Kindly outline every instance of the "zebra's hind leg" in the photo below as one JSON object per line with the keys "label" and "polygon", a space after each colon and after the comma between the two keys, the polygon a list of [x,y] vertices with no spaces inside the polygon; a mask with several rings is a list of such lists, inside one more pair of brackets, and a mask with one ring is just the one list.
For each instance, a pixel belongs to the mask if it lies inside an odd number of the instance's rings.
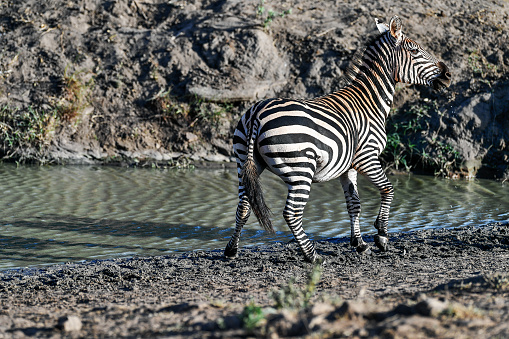
{"label": "zebra's hind leg", "polygon": [[246,223],[249,217],[251,210],[251,208],[246,196],[244,194],[239,200],[236,212],[236,224],[234,232],[232,236],[225,249],[224,253],[225,257],[232,259],[237,256],[238,248],[241,232],[243,227]]}
{"label": "zebra's hind leg", "polygon": [[310,185],[300,186],[293,186],[288,183],[288,191],[289,191],[284,210],[283,211],[283,216],[294,237],[302,251],[306,262],[315,263],[323,261],[317,254],[313,242],[312,243],[302,227],[303,213],[304,209],[309,198]]}
{"label": "zebra's hind leg", "polygon": [[379,213],[373,226],[377,229],[377,234],[374,238],[375,243],[378,248],[383,251],[387,251],[388,247],[388,222],[390,206],[393,199],[394,193],[393,185],[389,182],[384,173],[385,181],[379,183],[377,186],[379,188],[381,196],[381,204],[380,208]]}
{"label": "zebra's hind leg", "polygon": [[360,199],[358,194],[357,183],[357,172],[355,169],[351,169],[340,176],[340,181],[342,185],[345,196],[346,202],[351,224],[351,246],[355,247],[357,252],[361,254],[370,254],[370,247],[362,238],[360,230],[359,218],[361,209]]}

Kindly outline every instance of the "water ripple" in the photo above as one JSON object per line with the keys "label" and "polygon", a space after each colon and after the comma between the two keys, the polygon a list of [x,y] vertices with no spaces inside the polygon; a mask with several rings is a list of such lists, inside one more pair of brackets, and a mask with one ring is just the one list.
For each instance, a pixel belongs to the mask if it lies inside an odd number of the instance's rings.
{"label": "water ripple", "polygon": [[[175,251],[223,248],[231,235],[237,202],[236,170],[169,170],[98,167],[18,167],[8,164],[0,164],[0,187],[3,193],[0,198],[0,254],[2,258],[0,269],[100,258],[141,255],[155,255]],[[503,221],[509,219],[508,185],[488,180],[454,181],[422,176],[393,176],[389,179],[394,183],[396,193],[391,211],[390,230],[406,231],[415,229],[483,224],[493,221]],[[327,183],[313,184],[310,201],[305,211],[305,231],[316,239],[350,235],[350,223],[339,179]],[[261,229],[254,216],[248,221],[240,245],[251,245],[277,241],[289,241],[292,237],[282,217],[282,212],[286,198],[286,186],[276,177],[267,172],[262,178],[268,205],[273,208],[276,234],[271,235]],[[378,213],[380,194],[366,179],[359,177],[359,190],[362,203],[361,231],[373,233],[373,223]]]}

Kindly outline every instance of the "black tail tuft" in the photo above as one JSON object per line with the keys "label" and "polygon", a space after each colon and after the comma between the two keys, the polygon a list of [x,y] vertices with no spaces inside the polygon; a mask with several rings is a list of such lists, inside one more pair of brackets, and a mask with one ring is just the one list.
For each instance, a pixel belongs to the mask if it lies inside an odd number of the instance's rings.
{"label": "black tail tuft", "polygon": [[259,222],[264,229],[272,233],[275,233],[270,219],[271,211],[265,203],[263,196],[263,193],[256,166],[252,158],[248,157],[243,165],[241,173],[242,183],[249,202]]}

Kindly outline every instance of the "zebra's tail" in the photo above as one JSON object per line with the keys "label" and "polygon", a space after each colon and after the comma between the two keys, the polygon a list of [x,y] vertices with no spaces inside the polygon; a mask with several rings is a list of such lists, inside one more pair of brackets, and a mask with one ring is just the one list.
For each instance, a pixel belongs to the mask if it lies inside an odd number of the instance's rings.
{"label": "zebra's tail", "polygon": [[257,134],[257,124],[255,123],[252,130],[251,135],[248,141],[248,152],[246,160],[242,166],[241,175],[242,183],[244,187],[244,190],[252,209],[262,227],[266,230],[272,233],[275,233],[270,217],[271,217],[271,212],[269,208],[266,204],[263,196],[263,192],[253,154],[254,152],[254,145]]}

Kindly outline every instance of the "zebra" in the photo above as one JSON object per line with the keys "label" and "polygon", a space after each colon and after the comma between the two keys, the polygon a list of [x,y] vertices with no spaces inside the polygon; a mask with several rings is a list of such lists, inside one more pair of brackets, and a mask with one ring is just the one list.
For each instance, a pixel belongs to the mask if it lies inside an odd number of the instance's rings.
{"label": "zebra", "polygon": [[374,238],[376,246],[382,251],[388,251],[388,222],[390,205],[393,199],[394,189],[383,170],[378,157],[386,146],[385,124],[393,101],[396,82],[427,85],[440,92],[451,85],[451,75],[446,65],[427,52],[416,42],[406,37],[402,30],[402,20],[394,15],[388,25],[375,19],[380,34],[356,54],[347,74],[350,80],[348,85],[334,93],[313,99],[303,100],[276,98],[258,101],[240,118],[233,137],[233,148],[237,163],[239,200],[237,208],[235,229],[224,251],[225,258],[236,258],[241,232],[252,210],[261,225],[267,231],[274,232],[271,220],[271,212],[264,200],[259,176],[266,169],[280,177],[288,186],[288,194],[283,212],[283,216],[302,252],[306,261],[311,263],[323,260],[316,252],[314,243],[309,239],[302,226],[303,212],[309,197],[311,182],[324,182],[339,177],[344,193],[351,226],[350,244],[361,254],[371,252],[370,247],[361,237],[359,218],[361,207],[357,186],[357,173],[364,175],[379,189],[381,197],[380,209],[374,225],[377,232]]}

